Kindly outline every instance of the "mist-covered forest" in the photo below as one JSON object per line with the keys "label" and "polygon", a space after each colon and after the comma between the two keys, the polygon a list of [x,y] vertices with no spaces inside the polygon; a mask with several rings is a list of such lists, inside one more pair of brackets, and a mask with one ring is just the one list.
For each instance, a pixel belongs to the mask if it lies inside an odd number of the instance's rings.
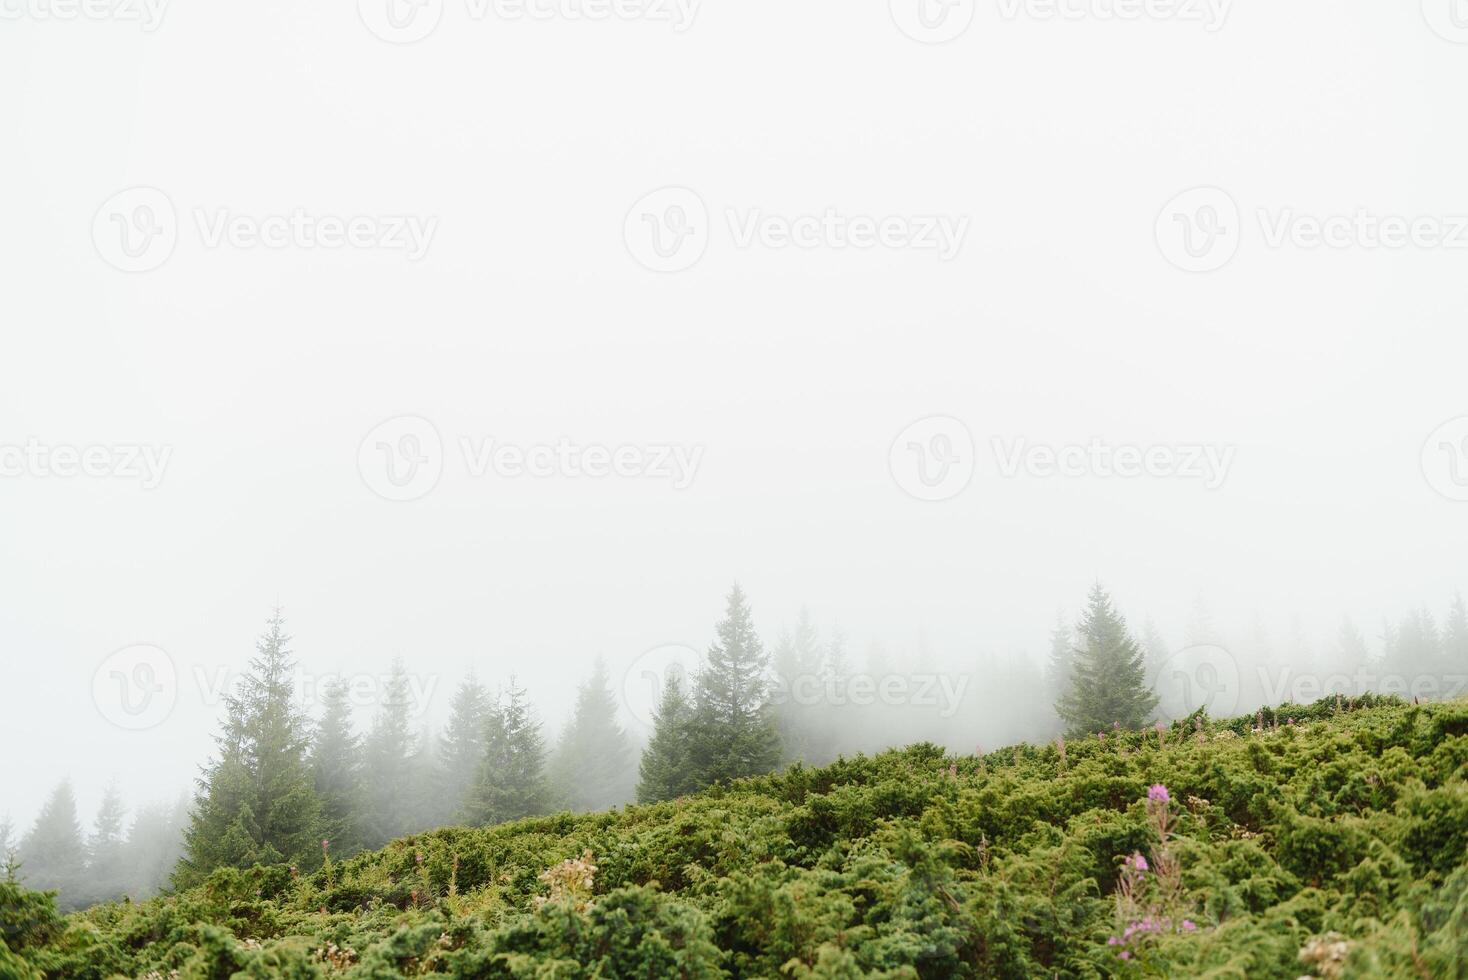
{"label": "mist-covered forest", "polygon": [[197,885],[218,868],[279,864],[310,870],[424,830],[454,825],[481,827],[557,812],[581,813],[681,797],[713,784],[925,741],[977,754],[997,745],[1136,729],[1198,715],[1225,716],[1281,703],[1385,693],[1414,701],[1448,701],[1468,688],[1468,609],[1458,594],[1437,611],[1423,604],[1368,633],[1346,616],[1335,635],[1321,640],[1294,629],[1273,638],[1257,619],[1241,628],[1219,626],[1201,598],[1187,613],[1185,634],[1170,642],[1146,619],[1131,623],[1100,584],[1050,626],[1045,657],[985,657],[963,664],[919,644],[898,661],[878,643],[860,648],[837,627],[820,628],[808,611],[762,637],[752,599],[735,585],[696,668],[668,662],[658,675],[651,730],[644,734],[628,713],[625,682],[600,657],[586,664],[567,717],[551,725],[513,674],[458,677],[439,724],[419,727],[411,658],[396,659],[377,703],[362,711],[344,678],[326,681],[314,698],[302,697],[300,680],[310,652],[295,650],[283,613],[269,618],[245,670],[225,698],[213,747],[200,746],[201,770],[195,785],[172,800],[127,802],[122,787],[109,783],[96,814],[80,814],[71,782],[63,777],[29,825],[0,822],[0,846],[12,878],[34,889],[55,890],[65,910]]}

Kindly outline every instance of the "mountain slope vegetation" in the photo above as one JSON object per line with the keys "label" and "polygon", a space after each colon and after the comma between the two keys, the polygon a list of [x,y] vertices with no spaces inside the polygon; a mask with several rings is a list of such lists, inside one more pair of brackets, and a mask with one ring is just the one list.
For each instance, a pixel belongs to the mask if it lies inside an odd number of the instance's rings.
{"label": "mountain slope vegetation", "polygon": [[108,904],[60,918],[45,896],[0,882],[0,978],[357,978],[788,977],[1468,977],[1468,702],[1415,704],[1369,697],[1286,706],[1231,720],[1191,719],[1139,732],[1119,731],[956,758],[929,744],[712,787],[676,800],[587,815],[542,817],[479,829],[449,828],[399,839],[380,850],[304,872],[285,865],[219,869],[196,887],[141,903]]}

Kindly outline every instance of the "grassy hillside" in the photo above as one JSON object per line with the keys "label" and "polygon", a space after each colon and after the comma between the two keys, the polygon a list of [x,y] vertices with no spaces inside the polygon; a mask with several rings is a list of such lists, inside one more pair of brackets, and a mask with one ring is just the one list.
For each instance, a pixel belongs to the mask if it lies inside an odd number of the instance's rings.
{"label": "grassy hillside", "polygon": [[481,830],[442,829],[304,876],[282,866],[216,874],[203,888],[137,905],[111,905],[57,920],[44,900],[0,883],[0,977],[611,977],[1003,977],[1204,976],[1227,977],[1468,977],[1468,703],[1412,706],[1368,699],[1353,706],[1328,701],[1248,718],[957,757],[927,745],[741,783],[674,802],[587,816],[538,819]]}

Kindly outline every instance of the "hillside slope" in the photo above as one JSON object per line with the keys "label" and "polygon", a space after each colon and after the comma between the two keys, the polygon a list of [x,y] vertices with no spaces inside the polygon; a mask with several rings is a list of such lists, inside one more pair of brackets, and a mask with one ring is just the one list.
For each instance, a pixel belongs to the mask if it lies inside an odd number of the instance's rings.
{"label": "hillside slope", "polygon": [[136,905],[111,905],[59,920],[41,899],[0,883],[0,977],[342,977],[1087,977],[1152,975],[1234,977],[1468,977],[1468,706],[1368,699],[1355,705],[1327,701],[1252,717],[954,758],[929,745],[753,780],[665,804],[420,835],[305,876],[283,867],[218,873],[202,888]]}

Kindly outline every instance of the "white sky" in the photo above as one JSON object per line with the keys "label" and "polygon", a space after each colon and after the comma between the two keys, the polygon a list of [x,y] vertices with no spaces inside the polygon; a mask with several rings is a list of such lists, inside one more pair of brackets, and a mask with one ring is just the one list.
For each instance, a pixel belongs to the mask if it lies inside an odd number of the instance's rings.
{"label": "white sky", "polygon": [[[1468,415],[1468,248],[1310,248],[1266,243],[1281,214],[1434,217],[1468,216],[1468,130],[1461,126],[1468,48],[1436,34],[1450,1],[1233,3],[1220,30],[1180,20],[1105,20],[1076,0],[1080,18],[1046,20],[1003,0],[977,3],[969,30],[942,46],[905,37],[884,1],[703,3],[688,30],[649,20],[514,20],[446,0],[437,30],[416,44],[385,44],[350,5],[173,3],[154,32],[129,22],[48,19],[45,0],[0,1],[0,446],[171,447],[162,481],[23,473],[0,477],[0,809],[26,824],[55,780],[70,773],[88,811],[109,777],[135,802],[176,792],[203,759],[216,713],[192,678],[242,667],[271,605],[281,602],[308,670],[378,672],[397,654],[446,690],[472,665],[491,682],[514,670],[554,721],[595,653],[621,667],[660,644],[706,645],[730,581],[740,579],[770,640],[805,602],[822,625],[839,621],[855,644],[910,645],[918,630],[955,661],[989,650],[1042,652],[1057,606],[1075,607],[1099,575],[1134,617],[1149,611],[1172,637],[1200,593],[1222,618],[1291,617],[1328,636],[1347,608],[1366,626],[1462,587],[1468,506],[1434,490],[1453,474],[1422,447],[1439,424]],[[470,476],[458,439],[702,448],[695,479],[679,491],[667,479]],[[989,440],[1007,444],[1230,447],[1233,464],[1216,490],[1193,478],[1003,477]],[[199,221],[289,214],[437,218],[426,255],[413,262],[400,250],[210,247]],[[741,221],[826,212],[849,216],[968,219],[961,250],[947,262],[930,249],[737,246]],[[114,650],[145,642],[167,650],[181,676],[173,713],[144,732],[111,725],[93,701],[92,675]],[[442,479],[421,500],[385,502],[359,472],[358,445],[380,423],[405,414],[430,419],[446,443]],[[914,500],[888,471],[893,439],[911,423],[935,415],[961,419],[978,447],[972,483],[942,503]],[[129,274],[109,266],[92,230],[103,202],[135,185],[161,189],[176,210],[177,247],[159,268]],[[1159,211],[1181,191],[1216,186],[1239,207],[1237,256],[1214,272],[1181,272],[1156,240]],[[691,188],[708,211],[705,254],[689,269],[658,274],[640,265],[623,229],[635,203],[667,185]]]}

